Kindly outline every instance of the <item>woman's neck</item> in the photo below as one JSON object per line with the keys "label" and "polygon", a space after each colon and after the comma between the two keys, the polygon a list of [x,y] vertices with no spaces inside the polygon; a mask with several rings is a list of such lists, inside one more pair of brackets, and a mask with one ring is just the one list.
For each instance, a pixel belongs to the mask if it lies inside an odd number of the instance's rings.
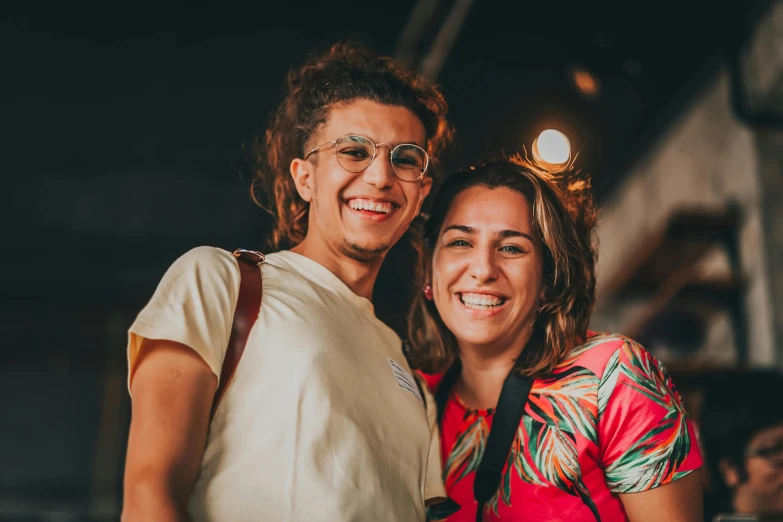
{"label": "woman's neck", "polygon": [[530,333],[529,328],[525,335],[509,346],[474,346],[461,343],[459,347],[459,354],[461,365],[461,373],[455,385],[455,391],[467,406],[477,409],[486,409],[496,407],[505,380],[513,368],[519,356],[529,341]]}

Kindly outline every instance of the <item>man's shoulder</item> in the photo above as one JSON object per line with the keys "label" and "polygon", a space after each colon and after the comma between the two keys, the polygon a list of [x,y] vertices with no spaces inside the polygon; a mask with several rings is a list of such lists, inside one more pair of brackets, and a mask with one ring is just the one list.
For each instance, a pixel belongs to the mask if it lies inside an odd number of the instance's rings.
{"label": "man's shoulder", "polygon": [[163,281],[171,284],[181,280],[190,281],[207,281],[212,280],[233,281],[236,271],[236,261],[231,253],[222,249],[210,246],[199,246],[188,251],[175,260],[168,269]]}
{"label": "man's shoulder", "polygon": [[228,251],[221,248],[210,246],[198,246],[188,251],[178,258],[177,262],[189,265],[206,265],[220,263],[224,262],[233,258],[233,255]]}
{"label": "man's shoulder", "polygon": [[265,259],[262,265],[262,272],[265,284],[280,280],[283,285],[291,283],[290,278],[307,279],[306,275],[306,271],[299,266],[295,257],[291,255],[290,251],[282,250],[264,253]]}

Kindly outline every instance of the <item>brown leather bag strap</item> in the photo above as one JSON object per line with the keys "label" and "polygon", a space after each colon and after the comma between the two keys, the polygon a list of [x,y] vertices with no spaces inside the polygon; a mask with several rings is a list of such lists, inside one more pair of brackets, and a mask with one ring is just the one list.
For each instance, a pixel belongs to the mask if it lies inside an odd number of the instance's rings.
{"label": "brown leather bag strap", "polygon": [[221,371],[220,380],[218,387],[215,393],[210,416],[210,421],[214,416],[219,404],[235,372],[246,346],[249,334],[259,315],[262,297],[262,281],[260,265],[266,259],[263,253],[242,249],[238,249],[232,253],[237,258],[240,272],[240,286],[228,344]]}

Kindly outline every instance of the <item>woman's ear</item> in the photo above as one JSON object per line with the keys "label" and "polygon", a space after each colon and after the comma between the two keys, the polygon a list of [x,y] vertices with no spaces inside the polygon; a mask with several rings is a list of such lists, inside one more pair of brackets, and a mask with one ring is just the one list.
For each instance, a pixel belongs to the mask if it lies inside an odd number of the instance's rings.
{"label": "woman's ear", "polygon": [[719,467],[720,473],[727,487],[732,488],[737,487],[740,483],[740,476],[739,472],[736,467],[731,464],[728,459],[721,459],[719,463]]}
{"label": "woman's ear", "polygon": [[[432,253],[428,252],[428,251],[425,247],[422,251],[421,275],[424,285],[430,287],[430,292],[433,292],[433,281],[432,258]],[[428,299],[431,301],[434,299]]]}
{"label": "woman's ear", "polygon": [[549,295],[549,287],[545,284],[543,284],[540,291],[538,307],[539,309],[542,307],[546,305],[549,300],[548,293]]}

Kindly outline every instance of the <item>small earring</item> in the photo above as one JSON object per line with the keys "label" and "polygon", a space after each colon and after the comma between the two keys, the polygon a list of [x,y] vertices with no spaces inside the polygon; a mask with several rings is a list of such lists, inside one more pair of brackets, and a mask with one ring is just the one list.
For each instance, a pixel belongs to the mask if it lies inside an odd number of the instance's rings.
{"label": "small earring", "polygon": [[423,291],[424,295],[427,300],[432,301],[433,299],[433,290],[431,285],[428,284],[423,287]]}

